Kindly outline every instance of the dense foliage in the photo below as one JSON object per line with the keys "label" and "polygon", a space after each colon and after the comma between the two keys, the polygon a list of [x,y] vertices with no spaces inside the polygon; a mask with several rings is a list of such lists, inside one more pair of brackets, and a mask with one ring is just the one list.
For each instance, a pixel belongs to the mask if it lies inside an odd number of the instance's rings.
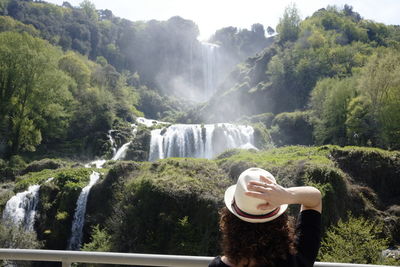
{"label": "dense foliage", "polygon": [[97,138],[104,138],[104,133],[110,129],[116,119],[131,120],[135,114],[141,114],[134,107],[138,102],[138,96],[134,89],[127,84],[127,77],[118,73],[112,66],[107,64],[103,66],[90,61],[79,55],[71,52],[65,53],[43,40],[25,33],[5,32],[0,34],[0,66],[1,70],[0,83],[0,154],[7,157],[26,151],[34,151],[40,143],[45,147],[56,145],[58,141],[69,142],[78,141],[79,147],[74,152],[96,146]]}
{"label": "dense foliage", "polygon": [[[119,71],[138,72],[143,83],[166,94],[174,94],[187,98],[198,97],[204,82],[204,75],[202,69],[202,44],[197,38],[199,34],[198,26],[193,22],[177,16],[165,21],[151,20],[147,22],[134,22],[117,17],[109,10],[96,10],[95,5],[88,0],[83,1],[77,8],[65,1],[61,7],[41,1],[1,0],[0,15],[10,16],[19,22],[9,22],[11,18],[5,17],[7,24],[3,27],[8,30],[12,24],[19,31],[23,30],[21,24],[26,25],[26,31],[32,32],[49,41],[51,44],[61,46],[64,51],[73,50],[87,56],[92,60],[104,59]],[[266,39],[263,24],[253,24],[250,30],[245,29],[238,31],[235,27],[222,29],[216,33],[212,40],[217,43],[221,44],[222,49],[221,58],[224,63],[219,66],[223,75],[230,71],[230,67],[263,49],[271,40]]]}

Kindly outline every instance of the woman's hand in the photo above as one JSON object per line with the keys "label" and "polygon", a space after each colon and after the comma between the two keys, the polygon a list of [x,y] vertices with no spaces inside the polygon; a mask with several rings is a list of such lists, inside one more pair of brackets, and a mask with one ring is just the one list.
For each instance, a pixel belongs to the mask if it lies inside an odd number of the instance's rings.
{"label": "woman's hand", "polygon": [[301,204],[301,210],[305,210],[310,209],[320,212],[322,211],[322,197],[320,191],[314,187],[310,186],[305,186],[285,188],[275,183],[271,180],[266,177],[260,176],[260,181],[251,181],[247,186],[248,192],[246,192],[246,195],[264,200],[267,202],[265,204],[261,204],[256,208],[264,210],[270,210],[278,207],[283,204]]}
{"label": "woman's hand", "polygon": [[266,204],[262,204],[258,205],[258,209],[266,210],[270,210],[278,207],[283,204],[288,204],[293,202],[293,197],[291,193],[285,188],[275,183],[267,177],[260,176],[260,182],[256,181],[251,181],[247,186],[248,192],[246,192],[246,195],[264,200],[266,201]]}

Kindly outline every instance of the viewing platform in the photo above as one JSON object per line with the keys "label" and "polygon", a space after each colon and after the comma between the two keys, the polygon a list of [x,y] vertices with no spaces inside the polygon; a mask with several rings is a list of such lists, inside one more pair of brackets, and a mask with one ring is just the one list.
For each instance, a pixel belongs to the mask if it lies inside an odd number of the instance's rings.
{"label": "viewing platform", "polygon": [[[70,267],[72,263],[86,263],[109,264],[115,264],[137,266],[158,266],[191,267],[207,267],[212,258],[213,257],[197,256],[166,255],[154,254],[118,253],[108,252],[97,252],[75,251],[53,250],[18,249],[0,249],[0,259],[5,260],[38,261],[62,262],[62,267]],[[313,267],[367,267],[380,266],[385,267],[382,265],[357,264],[339,263],[316,262]]]}

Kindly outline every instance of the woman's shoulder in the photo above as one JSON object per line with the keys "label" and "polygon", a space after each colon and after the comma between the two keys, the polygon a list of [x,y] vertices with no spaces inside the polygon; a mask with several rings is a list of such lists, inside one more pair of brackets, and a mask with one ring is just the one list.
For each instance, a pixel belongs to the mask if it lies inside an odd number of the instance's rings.
{"label": "woman's shoulder", "polygon": [[230,267],[224,263],[221,258],[221,256],[219,256],[215,257],[209,264],[208,267]]}

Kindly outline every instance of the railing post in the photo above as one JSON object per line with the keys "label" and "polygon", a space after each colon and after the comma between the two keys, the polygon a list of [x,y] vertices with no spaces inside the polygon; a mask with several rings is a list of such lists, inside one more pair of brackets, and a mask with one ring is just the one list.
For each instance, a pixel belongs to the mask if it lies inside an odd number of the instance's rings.
{"label": "railing post", "polygon": [[62,261],[62,267],[71,267],[71,262],[69,261]]}

